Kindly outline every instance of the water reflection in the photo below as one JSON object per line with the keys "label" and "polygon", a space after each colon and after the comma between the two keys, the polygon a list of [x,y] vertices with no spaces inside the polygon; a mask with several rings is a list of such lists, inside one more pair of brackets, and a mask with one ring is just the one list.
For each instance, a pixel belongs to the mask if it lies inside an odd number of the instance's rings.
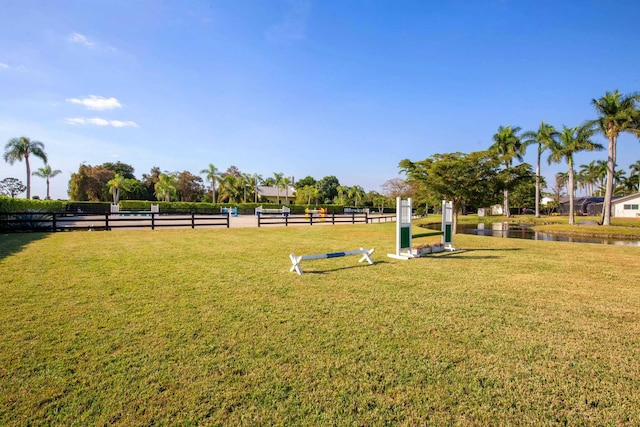
{"label": "water reflection", "polygon": [[[603,238],[599,238],[579,236],[572,236],[560,235],[536,231],[531,228],[532,224],[517,224],[506,222],[497,222],[490,224],[479,223],[477,224],[457,224],[457,233],[507,238],[516,238],[536,240],[555,241],[583,243],[609,244],[616,245],[640,246],[640,241],[636,240],[615,240]],[[432,229],[439,229],[442,227],[438,224],[430,224],[425,227]]]}

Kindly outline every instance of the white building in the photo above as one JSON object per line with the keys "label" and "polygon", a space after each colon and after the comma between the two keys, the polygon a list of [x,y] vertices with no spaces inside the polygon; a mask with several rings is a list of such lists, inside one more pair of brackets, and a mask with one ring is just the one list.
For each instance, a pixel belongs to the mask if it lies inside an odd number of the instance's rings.
{"label": "white building", "polygon": [[640,193],[636,193],[631,195],[622,197],[612,200],[612,216],[617,217],[640,217]]}

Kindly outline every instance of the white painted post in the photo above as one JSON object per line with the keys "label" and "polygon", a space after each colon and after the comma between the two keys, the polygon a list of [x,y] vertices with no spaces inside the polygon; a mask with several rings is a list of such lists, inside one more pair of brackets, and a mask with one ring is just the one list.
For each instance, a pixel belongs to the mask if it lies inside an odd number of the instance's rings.
{"label": "white painted post", "polygon": [[397,197],[396,202],[396,250],[394,254],[388,254],[388,257],[404,260],[407,260],[414,257],[411,252],[412,242],[412,199],[409,198],[403,201],[401,197]]}
{"label": "white painted post", "polygon": [[445,250],[450,251],[457,250],[452,246],[453,226],[453,201],[443,201],[442,206],[442,222],[441,229],[443,233],[442,236],[441,241],[444,246]]}

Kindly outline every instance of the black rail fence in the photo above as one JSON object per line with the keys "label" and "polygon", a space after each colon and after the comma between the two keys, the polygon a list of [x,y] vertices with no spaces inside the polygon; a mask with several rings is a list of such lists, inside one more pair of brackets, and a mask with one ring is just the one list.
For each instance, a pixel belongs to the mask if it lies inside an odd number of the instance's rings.
{"label": "black rail fence", "polygon": [[333,225],[342,223],[349,224],[382,222],[395,221],[395,214],[389,215],[378,215],[372,216],[366,212],[353,212],[344,214],[328,214],[323,216],[316,214],[268,214],[258,213],[258,227],[269,225],[282,225],[287,226],[289,225],[304,224],[312,225],[317,224],[331,224]]}
{"label": "black rail fence", "polygon": [[229,214],[175,213],[133,212],[106,213],[102,214],[83,213],[23,212],[0,213],[0,230],[7,232],[14,231],[46,231],[103,230],[109,231],[114,229],[137,228],[149,228],[153,229],[165,227],[205,227],[218,226],[230,228]]}
{"label": "black rail fence", "polygon": [[368,213],[358,214],[354,213],[348,214],[328,214],[323,216],[315,214],[303,214],[299,215],[293,214],[265,214],[257,213],[258,221],[258,227],[266,225],[284,225],[307,224],[311,225],[316,224],[330,224],[349,223],[353,224],[360,223],[368,223]]}
{"label": "black rail fence", "polygon": [[[52,232],[85,230],[106,231],[131,228],[170,228],[187,227],[193,228],[204,227],[222,227],[231,228],[231,213],[173,212],[161,212],[134,211],[113,213],[59,212],[31,212],[14,212],[6,213],[0,212],[0,232],[22,232],[33,231]],[[257,214],[257,227],[276,225],[283,226],[295,225],[346,224],[392,222],[396,220],[395,214],[383,215],[371,215],[367,213],[357,213],[353,212],[345,214],[328,214],[324,216],[300,214]],[[413,218],[420,218],[418,214]]]}

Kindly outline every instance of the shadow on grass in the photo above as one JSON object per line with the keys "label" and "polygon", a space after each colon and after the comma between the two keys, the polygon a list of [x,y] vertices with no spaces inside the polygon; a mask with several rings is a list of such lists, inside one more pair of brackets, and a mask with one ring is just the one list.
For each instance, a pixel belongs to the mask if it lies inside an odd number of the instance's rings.
{"label": "shadow on grass", "polygon": [[443,252],[435,254],[429,255],[422,258],[444,258],[467,259],[497,259],[501,257],[497,254],[485,255],[480,255],[466,256],[465,254],[476,252],[496,252],[519,251],[523,248],[504,248],[500,249],[492,248],[487,248],[485,249],[458,249],[454,251],[448,252]]}
{"label": "shadow on grass", "polygon": [[21,251],[26,246],[32,242],[47,237],[50,233],[39,232],[35,233],[0,233],[0,260],[13,254]]}
{"label": "shadow on grass", "polygon": [[[318,270],[308,270],[303,267],[303,274],[325,274],[334,272],[342,270],[346,270],[350,269],[372,267],[368,264],[357,264],[359,265],[346,266],[328,269]],[[375,261],[374,263],[375,265],[382,264],[386,264],[388,261]]]}

